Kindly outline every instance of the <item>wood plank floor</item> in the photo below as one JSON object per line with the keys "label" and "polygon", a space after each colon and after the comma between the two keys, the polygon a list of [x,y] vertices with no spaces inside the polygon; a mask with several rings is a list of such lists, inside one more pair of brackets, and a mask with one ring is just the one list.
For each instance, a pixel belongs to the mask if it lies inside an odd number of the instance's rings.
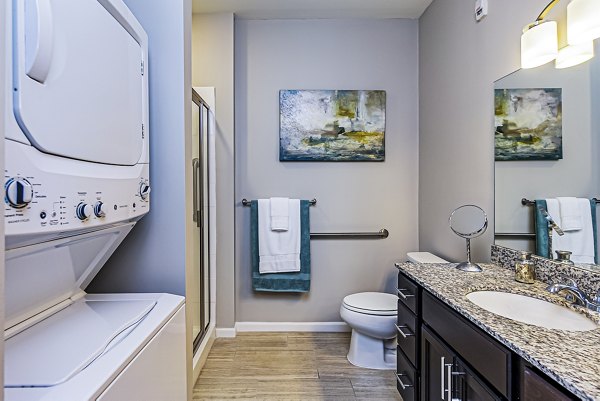
{"label": "wood plank floor", "polygon": [[216,339],[205,365],[194,388],[193,400],[259,400],[304,401],[321,400],[344,401],[349,400],[402,401],[396,390],[394,371],[382,371],[358,368],[350,364],[346,359],[350,338],[349,333],[240,333],[235,339]]}

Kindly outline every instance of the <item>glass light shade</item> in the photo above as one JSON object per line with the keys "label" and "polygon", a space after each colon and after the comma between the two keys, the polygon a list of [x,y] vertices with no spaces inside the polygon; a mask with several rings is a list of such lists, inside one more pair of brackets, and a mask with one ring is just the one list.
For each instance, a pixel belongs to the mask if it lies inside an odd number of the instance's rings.
{"label": "glass light shade", "polygon": [[600,36],[600,0],[573,0],[567,7],[567,37],[568,43],[574,45],[592,41]]}
{"label": "glass light shade", "polygon": [[546,21],[535,25],[529,25],[524,28],[521,38],[521,65],[524,69],[537,67],[547,63],[555,59],[558,54],[558,44],[557,23],[554,21]]}
{"label": "glass light shade", "polygon": [[578,45],[569,45],[559,50],[559,52],[555,62],[555,66],[559,69],[571,67],[580,64],[589,60],[594,57],[594,47],[593,42],[588,42]]}

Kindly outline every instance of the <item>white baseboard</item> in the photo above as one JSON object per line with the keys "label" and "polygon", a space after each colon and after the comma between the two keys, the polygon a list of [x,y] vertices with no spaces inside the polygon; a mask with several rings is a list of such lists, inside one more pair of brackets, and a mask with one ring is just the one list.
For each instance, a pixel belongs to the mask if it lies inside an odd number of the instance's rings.
{"label": "white baseboard", "polygon": [[236,329],[234,328],[216,328],[216,329],[215,333],[217,338],[232,338],[236,337]]}
{"label": "white baseboard", "polygon": [[352,330],[350,328],[345,322],[236,322],[235,327],[235,332],[348,332]]}

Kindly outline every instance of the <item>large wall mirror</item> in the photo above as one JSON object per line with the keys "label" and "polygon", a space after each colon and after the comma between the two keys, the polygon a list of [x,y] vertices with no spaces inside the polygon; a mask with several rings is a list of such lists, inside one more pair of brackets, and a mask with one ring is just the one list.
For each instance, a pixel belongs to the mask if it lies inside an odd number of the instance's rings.
{"label": "large wall mirror", "polygon": [[536,253],[536,240],[540,242],[540,234],[536,236],[535,205],[522,203],[523,198],[533,201],[561,197],[600,198],[600,56],[600,41],[596,41],[596,57],[586,63],[566,69],[556,69],[553,62],[537,68],[517,71],[496,81],[494,87],[495,123],[495,244]]}

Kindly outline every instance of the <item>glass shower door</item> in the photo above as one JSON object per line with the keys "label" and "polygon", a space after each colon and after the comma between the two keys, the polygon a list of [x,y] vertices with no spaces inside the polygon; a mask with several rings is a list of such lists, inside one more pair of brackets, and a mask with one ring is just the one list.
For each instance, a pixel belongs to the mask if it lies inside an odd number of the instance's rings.
{"label": "glass shower door", "polygon": [[192,240],[194,245],[193,252],[193,290],[188,299],[191,309],[193,326],[194,352],[203,339],[210,322],[210,302],[209,249],[209,185],[208,148],[207,143],[210,126],[209,120],[210,112],[207,103],[193,90],[192,116],[193,120],[192,129],[192,145],[193,213],[192,217],[195,225]]}

